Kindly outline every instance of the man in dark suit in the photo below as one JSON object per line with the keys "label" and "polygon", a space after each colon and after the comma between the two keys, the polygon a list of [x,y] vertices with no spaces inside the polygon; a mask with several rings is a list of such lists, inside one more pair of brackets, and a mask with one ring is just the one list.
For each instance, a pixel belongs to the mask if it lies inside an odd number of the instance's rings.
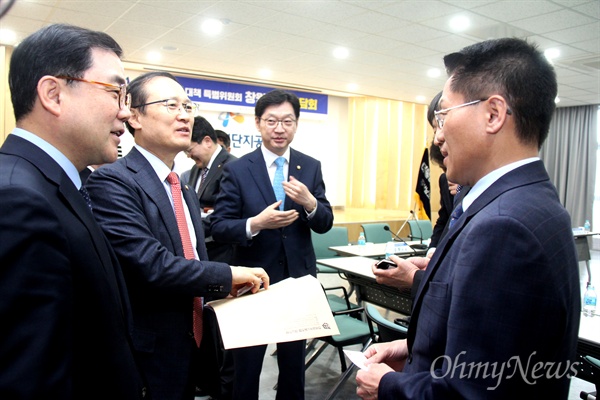
{"label": "man in dark suit", "polygon": [[103,33],[66,25],[50,25],[29,36],[14,50],[10,65],[9,82],[17,127],[6,139],[0,151],[0,318],[0,399],[142,399],[146,393],[142,377],[137,367],[130,336],[131,316],[125,283],[116,257],[80,191],[81,183],[78,172],[90,165],[116,161],[119,137],[124,131],[123,122],[131,116],[126,100],[125,75],[120,59],[122,50],[111,37]]}
{"label": "man in dark suit", "polygon": [[211,236],[210,229],[210,221],[219,189],[224,167],[228,163],[238,159],[226,151],[217,141],[215,131],[209,122],[201,116],[196,116],[191,139],[192,143],[185,153],[196,163],[190,170],[183,173],[181,179],[183,183],[188,185],[196,191],[199,200],[202,216],[207,249],[209,260],[214,261],[231,262],[233,254],[233,245],[229,243],[215,242]]}
{"label": "man in dark suit", "polygon": [[[214,213],[211,228],[214,240],[227,241],[237,244],[234,262],[249,266],[263,266],[269,274],[273,283],[290,277],[296,278],[310,274],[316,277],[316,262],[310,231],[325,234],[333,225],[333,213],[326,197],[320,162],[289,147],[295,135],[300,111],[299,99],[293,94],[275,89],[261,97],[255,106],[255,123],[262,136],[262,147],[226,165]],[[304,371],[305,341],[277,343],[277,353],[279,373],[276,399],[304,399]],[[235,371],[234,390],[234,399],[247,400],[258,399],[260,374],[266,346],[233,349]]]}
{"label": "man in dark suit", "polygon": [[253,292],[257,291],[262,281],[268,287],[268,277],[262,269],[231,267],[224,263],[208,262],[197,197],[186,185],[179,190],[179,179],[173,171],[175,155],[189,148],[195,107],[188,98],[183,88],[172,75],[160,71],[142,75],[133,80],[128,87],[132,102],[132,115],[127,124],[135,139],[135,146],[126,156],[111,164],[100,167],[89,177],[86,185],[90,193],[95,216],[113,246],[122,265],[129,292],[134,322],[133,341],[154,400],[193,400],[195,391],[195,369],[202,360],[196,359],[201,336],[199,296],[218,298],[233,294],[244,285],[253,285]]}
{"label": "man in dark suit", "polygon": [[506,38],[478,43],[443,58],[450,77],[444,87],[440,110],[436,114],[448,180],[472,187],[452,214],[453,224],[438,246],[428,266],[414,304],[407,340],[377,344],[366,351],[368,369],[357,373],[357,394],[364,399],[453,398],[501,399],[516,398],[565,399],[568,395],[570,379],[576,372],[574,365],[580,314],[578,265],[569,215],[559,202],[558,196],[537,153],[546,137],[554,109],[557,85],[554,69],[537,48],[523,40]]}

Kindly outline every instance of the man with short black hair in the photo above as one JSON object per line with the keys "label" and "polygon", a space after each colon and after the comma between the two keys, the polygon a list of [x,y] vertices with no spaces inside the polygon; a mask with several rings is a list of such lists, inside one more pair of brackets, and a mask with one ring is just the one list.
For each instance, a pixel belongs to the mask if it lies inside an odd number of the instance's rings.
{"label": "man with short black hair", "polygon": [[561,204],[538,153],[548,133],[557,94],[557,82],[553,67],[535,46],[521,39],[505,38],[475,44],[443,58],[450,77],[444,87],[439,110],[435,114],[439,128],[438,135],[449,181],[472,187],[452,213],[450,229],[439,244],[428,265],[414,302],[407,340],[376,344],[365,351],[368,368],[357,373],[357,394],[364,399],[448,399],[452,398],[487,399],[529,398],[564,399],[568,396],[570,379],[576,372],[574,365],[581,307],[577,258],[569,215]]}

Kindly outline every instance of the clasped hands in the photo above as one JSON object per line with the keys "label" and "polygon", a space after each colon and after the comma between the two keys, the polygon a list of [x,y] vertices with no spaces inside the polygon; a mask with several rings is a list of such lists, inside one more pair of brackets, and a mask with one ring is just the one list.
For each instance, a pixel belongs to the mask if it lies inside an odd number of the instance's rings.
{"label": "clasped hands", "polygon": [[[293,223],[299,216],[298,212],[295,210],[280,211],[279,208],[281,201],[277,201],[267,207],[259,214],[251,219],[252,231],[255,232],[265,229],[276,229],[287,226]],[[283,186],[286,196],[296,203],[304,207],[307,212],[312,212],[316,206],[317,201],[304,184],[291,175],[288,182],[283,182]]]}

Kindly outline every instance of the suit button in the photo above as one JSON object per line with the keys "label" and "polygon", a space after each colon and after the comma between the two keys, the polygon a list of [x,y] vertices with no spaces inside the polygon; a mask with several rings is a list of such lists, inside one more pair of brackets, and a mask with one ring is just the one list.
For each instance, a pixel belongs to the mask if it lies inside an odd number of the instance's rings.
{"label": "suit button", "polygon": [[283,239],[286,239],[288,237],[286,235],[282,235]]}

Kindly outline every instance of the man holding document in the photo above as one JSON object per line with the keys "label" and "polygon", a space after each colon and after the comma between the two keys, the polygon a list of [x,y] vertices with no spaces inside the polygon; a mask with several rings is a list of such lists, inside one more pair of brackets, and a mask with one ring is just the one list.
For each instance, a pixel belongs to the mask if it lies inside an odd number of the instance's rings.
{"label": "man holding document", "polygon": [[[225,166],[220,193],[216,201],[211,229],[214,240],[238,244],[233,262],[248,266],[264,267],[273,284],[288,278],[299,278],[310,274],[316,277],[316,260],[309,232],[326,233],[333,225],[333,213],[326,197],[320,162],[289,147],[295,135],[300,111],[299,99],[293,94],[275,89],[261,97],[255,106],[255,121],[263,142],[261,147],[236,161]],[[304,399],[305,339],[277,344],[279,372],[277,399]],[[233,349],[235,373],[233,399],[258,399],[260,376],[266,345]]]}

